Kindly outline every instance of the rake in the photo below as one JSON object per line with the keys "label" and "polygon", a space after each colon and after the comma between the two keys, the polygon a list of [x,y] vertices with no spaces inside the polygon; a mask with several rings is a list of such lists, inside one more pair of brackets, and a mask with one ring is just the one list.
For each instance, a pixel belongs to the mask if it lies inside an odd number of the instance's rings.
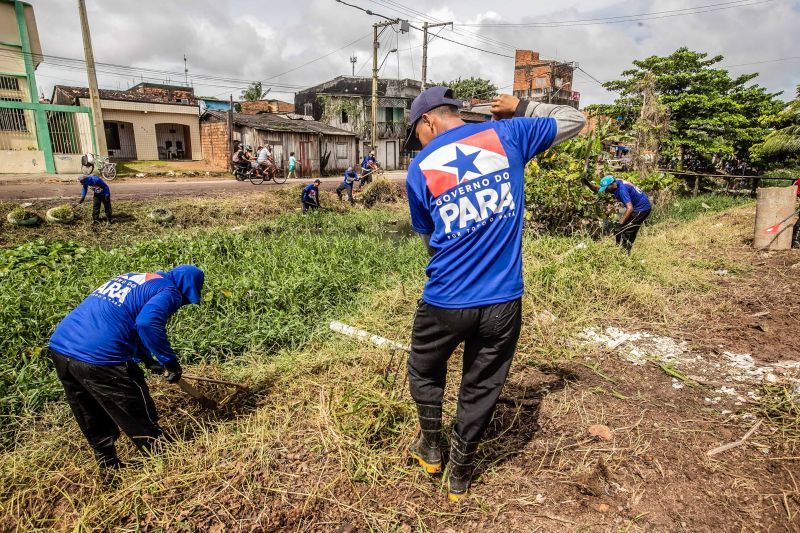
{"label": "rake", "polygon": [[[384,372],[384,379],[388,381],[389,376],[392,375],[391,385],[390,390],[394,388],[397,380],[397,376],[403,363],[402,357],[395,368],[394,364],[394,360],[398,352],[407,353],[411,351],[410,347],[372,333],[345,324],[337,321],[330,321],[330,328],[332,331],[356,338],[364,339],[376,346],[383,348],[388,348],[391,352],[391,356],[388,364]],[[404,372],[403,387],[405,386],[406,375]]]}

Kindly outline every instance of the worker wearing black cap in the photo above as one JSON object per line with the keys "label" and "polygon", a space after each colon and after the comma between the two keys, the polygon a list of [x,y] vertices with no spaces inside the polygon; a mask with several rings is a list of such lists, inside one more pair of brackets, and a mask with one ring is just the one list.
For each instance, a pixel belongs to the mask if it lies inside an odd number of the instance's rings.
{"label": "worker wearing black cap", "polygon": [[473,464],[478,444],[488,425],[508,373],[521,327],[521,297],[523,293],[521,247],[524,206],[524,167],[531,158],[555,144],[577,135],[586,123],[583,114],[571,107],[528,102],[506,94],[495,98],[490,109],[497,121],[468,125],[461,120],[458,109],[462,104],[448,87],[429,87],[412,102],[405,150],[422,150],[408,168],[407,187],[412,225],[426,244],[431,258],[426,271],[429,277],[416,311],[408,367],[411,394],[416,402],[421,432],[408,451],[429,474],[442,471],[442,457],[439,447],[442,418],[442,404],[448,359],[459,344],[465,342],[457,413],[449,454],[448,499],[457,500],[467,494],[471,481]]}

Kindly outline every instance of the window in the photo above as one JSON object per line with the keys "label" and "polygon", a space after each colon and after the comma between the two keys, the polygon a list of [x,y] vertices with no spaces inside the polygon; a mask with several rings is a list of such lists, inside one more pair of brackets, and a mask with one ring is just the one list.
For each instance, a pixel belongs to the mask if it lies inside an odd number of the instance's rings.
{"label": "window", "polygon": [[313,112],[313,104],[311,103],[305,103],[303,109],[303,114],[307,116],[312,116]]}
{"label": "window", "polygon": [[19,81],[18,78],[9,76],[0,76],[0,90],[9,91],[20,91]]}
{"label": "window", "polygon": [[346,160],[348,155],[347,143],[336,143],[335,147],[336,159]]}
{"label": "window", "polygon": [[[29,132],[28,128],[27,119],[25,115],[25,110],[19,109],[0,108],[0,131],[6,131]],[[21,102],[22,98],[6,97],[0,97],[0,100],[5,101],[10,101]]]}
{"label": "window", "polygon": [[346,110],[342,110],[341,113],[341,123],[343,124],[347,124],[348,122],[348,118],[349,118]]}

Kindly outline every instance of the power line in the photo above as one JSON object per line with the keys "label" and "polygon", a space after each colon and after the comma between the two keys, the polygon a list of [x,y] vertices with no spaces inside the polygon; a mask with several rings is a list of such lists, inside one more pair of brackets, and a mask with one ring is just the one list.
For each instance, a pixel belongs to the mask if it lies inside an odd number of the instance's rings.
{"label": "power line", "polygon": [[543,28],[577,26],[611,24],[652,20],[705,13],[758,5],[769,3],[776,0],[738,0],[679,9],[644,13],[633,15],[556,21],[521,23],[488,23],[458,24],[459,27],[536,27]]}

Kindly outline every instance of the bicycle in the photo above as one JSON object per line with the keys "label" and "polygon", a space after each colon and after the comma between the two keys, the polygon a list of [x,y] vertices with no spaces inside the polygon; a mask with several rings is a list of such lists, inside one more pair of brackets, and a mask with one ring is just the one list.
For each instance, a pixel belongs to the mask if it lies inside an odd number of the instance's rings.
{"label": "bicycle", "polygon": [[255,185],[261,184],[265,181],[273,181],[277,184],[282,184],[286,182],[287,178],[275,164],[271,163],[264,168],[253,168],[249,174],[250,182]]}
{"label": "bicycle", "polygon": [[87,156],[84,156],[82,163],[82,168],[89,168],[92,172],[97,165],[100,164],[100,175],[102,178],[110,181],[115,179],[117,172],[117,163],[110,162],[109,158],[90,153],[86,155],[93,157],[90,163]]}

